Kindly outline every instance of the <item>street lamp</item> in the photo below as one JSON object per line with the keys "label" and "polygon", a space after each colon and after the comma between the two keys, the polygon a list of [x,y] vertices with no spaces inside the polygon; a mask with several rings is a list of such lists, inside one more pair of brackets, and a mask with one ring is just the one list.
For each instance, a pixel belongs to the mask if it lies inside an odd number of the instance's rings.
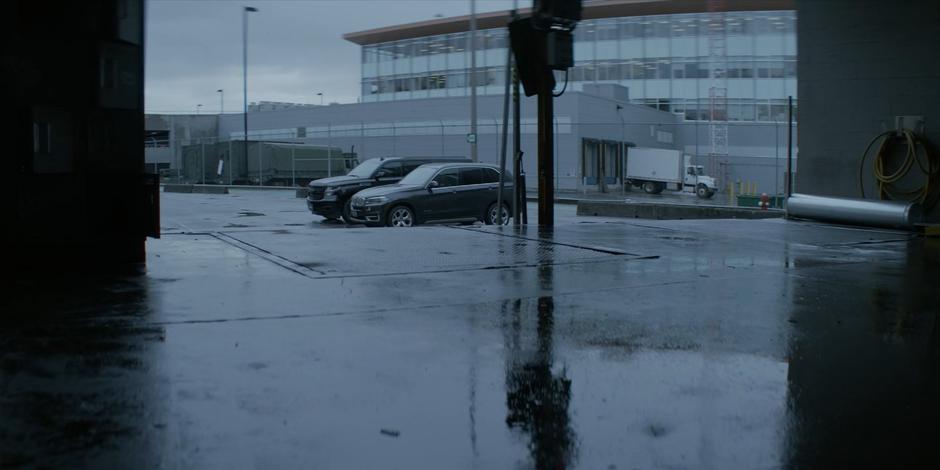
{"label": "street lamp", "polygon": [[[257,12],[258,10],[253,7],[244,7],[243,12],[243,110],[244,114],[243,125],[243,147],[244,155],[247,162],[248,152],[248,114],[247,91],[247,42],[248,12]],[[261,170],[261,155],[259,151],[259,187],[262,183]]]}
{"label": "street lamp", "polygon": [[323,94],[324,93],[320,92],[316,94],[316,95],[320,97],[320,104],[322,107],[323,103]]}
{"label": "street lamp", "polygon": [[219,115],[224,114],[224,93],[223,89],[218,89],[216,92],[220,94],[220,108]]}
{"label": "street lamp", "polygon": [[202,104],[197,104],[196,107],[196,114],[198,115],[200,114],[200,110],[202,106]]}

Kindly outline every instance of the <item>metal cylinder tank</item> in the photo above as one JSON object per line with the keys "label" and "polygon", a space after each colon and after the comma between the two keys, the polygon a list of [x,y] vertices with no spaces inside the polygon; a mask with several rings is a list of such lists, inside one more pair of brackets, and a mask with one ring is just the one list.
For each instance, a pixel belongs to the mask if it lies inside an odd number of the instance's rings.
{"label": "metal cylinder tank", "polygon": [[787,201],[787,217],[810,219],[853,225],[899,228],[911,228],[922,220],[922,212],[920,204],[912,202],[894,201],[879,201],[859,199],[828,197],[799,194],[793,194]]}

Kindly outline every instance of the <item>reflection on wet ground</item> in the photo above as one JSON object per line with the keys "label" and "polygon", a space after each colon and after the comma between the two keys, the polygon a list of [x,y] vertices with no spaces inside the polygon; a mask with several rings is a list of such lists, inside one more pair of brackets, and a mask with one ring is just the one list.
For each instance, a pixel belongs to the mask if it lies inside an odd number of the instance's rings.
{"label": "reflection on wet ground", "polygon": [[[92,278],[63,275],[18,280],[3,302],[0,344],[0,467],[173,468],[836,468],[933,466],[940,386],[940,329],[934,275],[940,262],[938,240],[786,221],[630,221],[588,218],[547,231],[534,229],[433,227],[410,230],[317,230],[307,226],[257,225],[250,231],[230,232],[225,217],[201,233],[176,233],[150,242],[147,269],[135,275]],[[239,212],[280,213],[241,202]]]}

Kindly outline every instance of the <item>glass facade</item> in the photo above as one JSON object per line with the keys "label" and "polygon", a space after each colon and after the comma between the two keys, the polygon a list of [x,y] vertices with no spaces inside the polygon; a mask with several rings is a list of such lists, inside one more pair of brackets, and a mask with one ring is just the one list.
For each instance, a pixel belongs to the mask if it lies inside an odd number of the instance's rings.
{"label": "glass facade", "polygon": [[[611,18],[581,21],[575,31],[575,66],[568,72],[569,88],[578,91],[587,83],[617,83],[628,87],[632,102],[682,114],[688,120],[707,120],[709,116],[709,91],[718,78],[727,90],[726,118],[730,121],[772,121],[785,119],[787,95],[796,97],[796,13],[792,11],[723,13],[720,17],[710,14],[683,14]],[[362,46],[362,101],[366,102],[469,95],[469,33],[456,33]],[[506,29],[490,29],[477,32],[477,84],[479,94],[502,94],[508,35]]]}

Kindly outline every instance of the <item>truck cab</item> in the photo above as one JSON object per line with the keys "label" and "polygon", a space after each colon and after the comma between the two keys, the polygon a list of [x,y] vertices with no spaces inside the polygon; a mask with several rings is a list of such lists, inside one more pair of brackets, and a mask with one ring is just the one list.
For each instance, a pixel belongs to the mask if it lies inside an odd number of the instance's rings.
{"label": "truck cab", "polygon": [[710,198],[718,189],[714,178],[705,174],[703,165],[691,165],[687,164],[685,167],[685,172],[683,184],[684,188],[693,190],[699,198]]}

